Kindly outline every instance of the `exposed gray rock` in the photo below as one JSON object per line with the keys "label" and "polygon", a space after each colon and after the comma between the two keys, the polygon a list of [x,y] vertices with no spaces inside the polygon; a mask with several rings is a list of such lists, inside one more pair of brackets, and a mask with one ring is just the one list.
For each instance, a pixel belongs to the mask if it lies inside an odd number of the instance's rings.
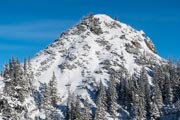
{"label": "exposed gray rock", "polygon": [[157,52],[154,45],[151,40],[147,39],[145,39],[146,44],[147,46],[152,52],[156,54]]}

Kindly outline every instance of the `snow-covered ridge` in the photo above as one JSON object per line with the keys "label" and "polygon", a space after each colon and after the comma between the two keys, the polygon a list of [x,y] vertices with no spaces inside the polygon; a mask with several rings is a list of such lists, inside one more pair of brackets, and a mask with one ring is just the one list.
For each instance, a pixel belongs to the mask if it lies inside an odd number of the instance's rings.
{"label": "snow-covered ridge", "polygon": [[[36,85],[39,87],[39,81],[43,83],[49,81],[54,70],[56,76],[58,80],[58,86],[59,92],[62,98],[62,101],[66,101],[67,95],[68,90],[67,85],[71,85],[70,90],[85,97],[88,97],[91,102],[91,99],[86,90],[80,88],[86,87],[89,89],[95,89],[90,84],[96,85],[101,79],[105,85],[108,80],[110,70],[121,70],[124,66],[132,76],[133,72],[138,72],[142,68],[141,59],[148,59],[155,63],[159,63],[164,60],[156,54],[153,50],[154,45],[150,42],[151,40],[145,35],[143,31],[138,31],[127,25],[111,18],[109,16],[101,14],[97,14],[97,15],[85,17],[82,21],[64,33],[56,40],[49,46],[44,50],[37,54],[32,60],[32,64],[37,81]],[[84,84],[84,81],[88,81],[88,84]]]}

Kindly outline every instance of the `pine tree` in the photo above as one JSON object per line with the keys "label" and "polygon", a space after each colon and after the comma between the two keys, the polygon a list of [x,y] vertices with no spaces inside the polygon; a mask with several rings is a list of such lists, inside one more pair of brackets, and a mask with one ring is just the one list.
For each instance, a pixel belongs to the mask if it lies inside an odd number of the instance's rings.
{"label": "pine tree", "polygon": [[32,70],[32,66],[30,60],[27,61],[25,60],[26,63],[24,63],[24,68],[26,79],[26,80],[28,83],[29,84],[28,89],[29,90],[31,94],[29,95],[33,96],[35,90],[35,86],[33,86],[33,84],[35,77],[34,79],[34,74]]}
{"label": "pine tree", "polygon": [[119,88],[118,92],[119,90],[118,95],[118,101],[121,106],[125,107],[125,96],[127,95],[126,92],[127,92],[126,89],[125,82],[124,81],[126,80],[121,80],[120,83]]}
{"label": "pine tree", "polygon": [[45,83],[44,86],[44,88],[41,94],[41,108],[46,109],[48,109],[51,105],[51,101],[50,97],[51,95],[49,86]]}
{"label": "pine tree", "polygon": [[24,72],[26,75],[27,69],[27,60],[25,58],[24,60],[23,64],[24,62],[23,67]]}
{"label": "pine tree", "polygon": [[75,103],[74,98],[75,100],[74,94],[71,94],[69,90],[68,94],[67,107],[66,113],[65,117],[66,115],[65,119],[68,120],[73,120],[74,119],[75,109]]}
{"label": "pine tree", "polygon": [[130,107],[129,105],[130,116],[134,117],[133,116],[135,115],[133,115],[135,112],[134,107],[133,109],[134,105],[134,104],[136,100],[135,101],[135,96],[137,92],[137,82],[136,84],[137,80],[135,76],[135,74],[133,74],[130,79],[129,82],[129,93],[130,95],[129,99],[130,97],[129,101]]}
{"label": "pine tree", "polygon": [[83,120],[83,115],[82,117],[81,110],[80,101],[80,97],[78,96],[77,95],[75,105],[75,109],[74,120]]}
{"label": "pine tree", "polygon": [[9,68],[8,64],[5,64],[3,72],[3,78],[6,80],[10,78]]}
{"label": "pine tree", "polygon": [[117,97],[116,84],[115,78],[112,74],[110,77],[109,85],[107,93],[107,97],[108,111],[114,118],[117,110],[117,106],[116,108],[117,104],[116,105],[117,101]]}
{"label": "pine tree", "polygon": [[172,104],[173,99],[172,86],[171,88],[170,74],[167,72],[166,71],[165,77],[164,90],[164,103],[167,104]]}
{"label": "pine tree", "polygon": [[161,107],[163,103],[162,94],[161,90],[160,89],[158,79],[159,81],[159,74],[162,74],[158,72],[158,68],[156,67],[154,70],[153,78],[154,84],[154,90],[153,91],[154,95],[153,93],[155,102],[159,107],[160,108]]}
{"label": "pine tree", "polygon": [[13,57],[11,61],[10,59],[10,65],[9,63],[10,68],[9,69],[9,73],[10,79],[7,81],[5,81],[4,93],[9,96],[14,97],[20,101],[21,102],[23,102],[25,98],[27,95],[28,91],[26,89],[27,83],[25,82],[25,78],[20,64],[18,59],[15,61]]}
{"label": "pine tree", "polygon": [[49,83],[50,90],[51,96],[51,103],[53,107],[57,107],[57,103],[59,100],[58,94],[57,91],[57,81],[54,71],[53,74],[52,78]]}
{"label": "pine tree", "polygon": [[141,72],[140,75],[140,97],[141,95],[142,99],[141,98],[143,106],[145,106],[146,116],[148,118],[150,118],[151,114],[151,108],[152,110],[151,105],[150,93],[151,89],[150,91],[150,86],[148,80],[147,74],[145,68],[143,67]]}
{"label": "pine tree", "polygon": [[118,99],[118,103],[122,106],[123,106],[124,109],[128,109],[130,106],[131,99],[131,95],[129,87],[129,77],[128,76],[125,78],[121,79],[119,87]]}
{"label": "pine tree", "polygon": [[152,107],[152,116],[156,119],[161,116],[161,110],[163,103],[162,93],[159,86],[158,81],[160,72],[159,74],[159,72],[158,67],[155,67],[153,71],[153,79],[154,85],[153,89],[152,102],[153,100]]}
{"label": "pine tree", "polygon": [[180,112],[180,99],[176,101],[175,106],[178,112]]}
{"label": "pine tree", "polygon": [[14,81],[17,86],[16,87],[18,95],[21,100],[19,100],[23,102],[25,99],[25,97],[29,96],[30,92],[28,88],[31,87],[26,79],[27,79],[27,77],[23,71],[18,59],[18,57],[15,64],[15,73],[14,71],[15,75],[15,80]]}
{"label": "pine tree", "polygon": [[15,61],[13,56],[12,59],[9,60],[9,70],[10,78],[13,79],[14,79],[14,75]]}
{"label": "pine tree", "polygon": [[133,114],[133,116],[132,114],[133,118],[135,118],[137,120],[145,119],[145,108],[144,101],[144,97],[142,97],[142,93],[141,92],[140,87],[136,81],[139,79],[139,78],[134,74],[133,73],[132,80],[135,82],[131,84],[135,86],[134,87],[132,86],[134,88],[132,88],[134,91],[132,95],[132,104],[133,104],[131,112],[132,110]]}
{"label": "pine tree", "polygon": [[161,66],[163,70],[162,73],[163,76],[164,74],[164,78],[162,84],[161,82],[162,85],[162,87],[161,92],[162,90],[163,103],[167,105],[172,103],[173,99],[172,84],[170,77],[170,70],[169,72],[170,68],[169,64],[166,64]]}
{"label": "pine tree", "polygon": [[92,110],[90,108],[88,99],[86,98],[84,101],[84,109],[83,120],[91,120],[92,119],[91,116],[90,111]]}
{"label": "pine tree", "polygon": [[[29,91],[27,90],[28,82],[26,80],[27,77],[26,77],[21,65],[18,59],[18,57],[16,61],[12,58],[9,63],[9,66],[6,66],[7,69],[8,67],[10,68],[6,70],[9,70],[8,75],[9,77],[7,81],[5,81],[5,86],[3,91],[5,94],[5,98],[3,99],[7,99],[9,102],[6,103],[6,107],[4,107],[3,114],[4,117],[10,119],[19,119],[23,117],[28,118],[26,108],[23,104],[26,98],[29,94]],[[23,114],[18,114],[21,113]],[[10,109],[12,110],[9,110]]]}
{"label": "pine tree", "polygon": [[178,81],[176,85],[175,93],[174,97],[175,95],[176,99],[177,97],[179,101],[180,98],[180,60],[177,64],[177,69],[176,67],[177,75],[177,81]]}
{"label": "pine tree", "polygon": [[[54,88],[53,90],[54,84],[55,83],[51,81],[56,78],[52,77],[54,78],[48,83],[50,84],[46,84],[45,82],[44,87],[44,88],[42,92],[41,93],[41,100],[40,107],[44,112],[45,110],[46,119],[49,120],[60,120],[62,119],[58,109],[56,109],[57,105],[57,101],[53,101],[56,94],[54,94]],[[53,86],[50,86],[51,85]]]}
{"label": "pine tree", "polygon": [[180,84],[180,61],[178,61],[177,64],[177,72],[178,80],[178,84]]}
{"label": "pine tree", "polygon": [[104,86],[102,82],[103,81],[100,81],[99,90],[99,91],[96,102],[97,107],[94,120],[106,120],[107,119],[106,114],[106,106],[107,108],[106,102],[107,98],[106,100],[106,91]]}
{"label": "pine tree", "polygon": [[20,78],[23,73],[23,72],[20,65],[18,58],[17,58],[16,62],[15,60],[13,71],[15,79],[16,80],[20,79]]}
{"label": "pine tree", "polygon": [[142,104],[141,98],[136,92],[133,99],[134,106],[133,104],[134,111],[133,109],[134,115],[133,119],[134,118],[137,120],[141,120],[145,117],[144,110],[144,106]]}
{"label": "pine tree", "polygon": [[171,84],[172,88],[171,86],[173,97],[173,98],[172,102],[176,102],[178,99],[180,95],[178,94],[179,88],[180,87],[178,83],[178,75],[177,70],[175,64],[174,64],[171,62],[169,62],[169,68],[170,78]]}

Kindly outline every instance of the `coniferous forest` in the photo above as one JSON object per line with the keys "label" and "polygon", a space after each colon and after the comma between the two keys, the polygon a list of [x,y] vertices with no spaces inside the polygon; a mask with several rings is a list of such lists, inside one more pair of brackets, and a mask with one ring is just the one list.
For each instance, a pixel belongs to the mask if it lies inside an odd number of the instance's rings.
{"label": "coniferous forest", "polygon": [[[158,66],[150,65],[145,68],[143,68],[139,74],[128,75],[128,74],[125,68],[121,71],[112,71],[108,85],[108,87],[104,86],[101,81],[97,87],[96,91],[94,91],[95,98],[94,101],[98,107],[94,108],[89,104],[88,99],[81,99],[80,96],[76,96],[72,93],[68,92],[68,99],[62,115],[57,111],[62,107],[60,105],[61,99],[57,92],[56,77],[54,73],[52,73],[52,78],[48,84],[43,84],[41,89],[38,92],[33,84],[34,81],[33,72],[31,68],[31,63],[25,59],[23,65],[19,63],[18,58],[16,61],[13,57],[9,62],[10,63],[5,65],[1,75],[4,79],[5,87],[4,85],[3,93],[0,98],[0,112],[4,120],[14,120],[19,119],[22,117],[26,119],[30,119],[28,115],[30,111],[28,111],[26,107],[27,99],[33,98],[29,105],[30,105],[34,102],[36,106],[35,108],[45,112],[47,120],[60,120],[63,116],[67,120],[107,120],[107,112],[112,118],[116,118],[119,116],[116,116],[118,112],[124,112],[128,111],[130,113],[127,117],[121,119],[130,119],[134,118],[138,120],[145,118],[146,120],[157,119],[170,115],[178,116],[180,111],[180,64],[179,62],[175,64],[170,61],[164,64]],[[153,82],[151,84],[147,77],[147,74],[152,76]],[[35,116],[35,120],[41,120],[39,116]],[[83,103],[83,107],[79,104]]]}

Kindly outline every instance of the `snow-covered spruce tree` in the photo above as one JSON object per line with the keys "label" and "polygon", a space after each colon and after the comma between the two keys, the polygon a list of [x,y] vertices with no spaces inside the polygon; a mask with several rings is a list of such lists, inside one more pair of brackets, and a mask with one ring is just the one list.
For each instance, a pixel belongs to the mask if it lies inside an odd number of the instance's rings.
{"label": "snow-covered spruce tree", "polygon": [[[80,103],[81,103],[80,100],[80,96],[76,96],[75,98],[74,94],[71,94],[69,93],[67,104],[67,107],[65,117],[66,115],[65,119],[68,120],[90,120],[90,117],[88,117],[90,114],[90,112],[88,116],[88,111],[89,113],[88,108],[84,109],[86,110],[83,114],[82,109]],[[86,111],[86,115],[85,113]]]}
{"label": "snow-covered spruce tree", "polygon": [[5,64],[4,67],[2,74],[2,77],[6,80],[10,78],[10,77],[9,74],[10,76],[9,72],[9,68],[8,64]]}
{"label": "snow-covered spruce tree", "polygon": [[54,108],[53,104],[54,105],[58,105],[54,103],[52,98],[53,97],[51,93],[51,91],[52,91],[50,86],[48,86],[50,85],[45,83],[44,86],[44,88],[41,93],[41,97],[40,110],[42,113],[43,114],[45,114],[45,118],[48,120],[60,120],[62,119],[58,109],[56,109],[56,106]]}
{"label": "snow-covered spruce tree", "polygon": [[173,100],[172,85],[170,77],[169,69],[169,65],[165,65],[164,68],[164,74],[165,78],[163,86],[163,92],[162,90],[163,96],[164,104],[168,105],[166,104],[172,104]]}
{"label": "snow-covered spruce tree", "polygon": [[126,95],[126,89],[125,82],[124,81],[126,80],[121,79],[119,84],[118,91],[119,91],[118,94],[118,102],[123,108],[125,105],[124,101],[125,102],[124,100]]}
{"label": "snow-covered spruce tree", "polygon": [[180,85],[179,81],[180,83],[180,61],[178,61],[177,64],[177,70],[178,82]]}
{"label": "snow-covered spruce tree", "polygon": [[28,64],[27,66],[27,61],[28,60],[24,59],[23,66],[24,74],[28,73],[27,72],[27,70]]}
{"label": "snow-covered spruce tree", "polygon": [[178,100],[177,100],[175,104],[175,109],[176,107],[177,112],[180,112],[180,99]]}
{"label": "snow-covered spruce tree", "polygon": [[50,98],[51,95],[49,86],[45,83],[44,86],[44,88],[41,93],[41,109],[44,109],[45,110],[50,108],[51,106],[51,96]]}
{"label": "snow-covered spruce tree", "polygon": [[180,94],[178,94],[179,89],[180,91],[179,86],[180,88],[178,81],[178,77],[177,68],[176,70],[177,66],[171,62],[171,59],[169,62],[169,67],[170,79],[172,87],[171,86],[173,95],[173,102],[172,100],[173,103],[177,101],[179,98]]}
{"label": "snow-covered spruce tree", "polygon": [[5,81],[4,93],[9,96],[14,97],[20,101],[20,102],[24,102],[25,96],[26,98],[29,94],[29,92],[27,88],[29,84],[28,83],[26,80],[26,76],[24,74],[20,64],[17,58],[16,62],[13,58],[10,62],[9,67],[10,67],[9,72],[10,79]]}
{"label": "snow-covered spruce tree", "polygon": [[156,103],[160,106],[158,107],[161,107],[163,103],[162,93],[159,86],[159,80],[158,82],[159,78],[159,74],[158,71],[159,67],[155,67],[153,75],[154,89],[153,94],[154,92],[153,96],[154,95]]}
{"label": "snow-covered spruce tree", "polygon": [[155,67],[153,70],[153,81],[154,85],[152,95],[152,105],[153,103],[152,108],[152,115],[154,118],[155,119],[159,118],[161,115],[161,109],[163,105],[163,102],[162,93],[160,89],[158,81],[159,79],[159,73],[158,71],[159,67]]}
{"label": "snow-covered spruce tree", "polygon": [[163,87],[165,79],[165,78],[163,65],[159,66],[158,64],[157,66],[154,67],[156,68],[154,68],[157,75],[156,78],[157,82],[159,85],[160,90],[162,93],[163,89],[164,85]]}
{"label": "snow-covered spruce tree", "polygon": [[13,95],[14,85],[13,87],[12,82],[10,78],[10,74],[9,65],[6,64],[3,72],[3,77],[5,78],[4,83],[5,81],[5,85],[3,91],[3,92],[5,95],[9,95],[9,97],[12,93]]}
{"label": "snow-covered spruce tree", "polygon": [[114,117],[115,117],[117,110],[117,98],[116,83],[115,78],[112,74],[110,77],[108,90],[107,91],[107,100],[108,112]]}
{"label": "snow-covered spruce tree", "polygon": [[55,108],[57,107],[57,103],[59,100],[59,98],[57,94],[57,83],[55,74],[53,73],[52,79],[51,79],[47,85],[45,82],[44,87],[44,88],[41,93],[41,102],[40,104],[42,105],[40,105],[42,109],[49,109],[53,107]]}
{"label": "snow-covered spruce tree", "polygon": [[137,93],[135,93],[133,100],[133,106],[134,112],[133,110],[134,113],[133,118],[135,118],[135,120],[141,120],[145,119],[145,110],[144,105],[142,100],[143,100],[141,96],[138,95],[138,91]]}
{"label": "snow-covered spruce tree", "polygon": [[94,120],[107,120],[106,111],[107,107],[106,100],[107,100],[106,95],[106,91],[105,87],[102,82],[101,80],[100,82],[99,89],[96,101],[97,108],[96,109],[95,116]]}
{"label": "snow-covered spruce tree", "polygon": [[32,66],[30,60],[30,58],[27,62],[25,58],[24,63],[24,72],[26,76],[26,80],[29,84],[28,90],[31,92],[31,96],[33,96],[34,95],[35,87],[33,84],[34,80],[34,75],[32,70]]}
{"label": "snow-covered spruce tree", "polygon": [[146,119],[145,118],[145,111],[144,98],[141,96],[143,96],[140,89],[140,86],[139,86],[137,81],[139,80],[139,76],[138,76],[135,74],[133,74],[130,80],[134,82],[129,82],[131,99],[130,106],[131,104],[129,111],[131,112],[130,114],[132,117],[133,118],[136,120]]}
{"label": "snow-covered spruce tree", "polygon": [[72,95],[70,91],[68,91],[68,96],[67,103],[67,107],[65,115],[65,119],[68,120],[73,120],[75,111],[75,106],[74,108],[75,104],[74,106],[75,102],[75,99],[74,101],[75,97],[73,93]]}
{"label": "snow-covered spruce tree", "polygon": [[175,96],[174,94],[175,98],[176,98],[180,99],[180,61],[179,63],[178,61],[176,70],[177,74],[177,81],[178,81],[176,85],[176,89],[174,90]]}
{"label": "snow-covered spruce tree", "polygon": [[4,97],[2,98],[0,98],[0,101],[6,101],[8,102],[2,102],[7,104],[2,106],[4,106],[4,108],[2,110],[2,115],[4,119],[29,119],[29,117],[27,113],[28,112],[26,107],[24,104],[26,98],[29,97],[30,93],[29,88],[31,88],[31,86],[27,80],[28,79],[27,74],[28,73],[24,72],[23,68],[19,62],[19,60],[14,60],[13,56],[9,63],[10,64],[5,67],[9,68],[5,70],[10,70],[6,72],[9,77],[9,78],[4,80],[5,85],[3,90],[4,94]]}
{"label": "snow-covered spruce tree", "polygon": [[91,120],[92,119],[90,105],[89,104],[89,100],[86,98],[84,101],[84,109],[83,116],[83,120]]}
{"label": "snow-covered spruce tree", "polygon": [[122,77],[120,81],[120,83],[118,89],[119,93],[118,91],[118,102],[123,108],[127,110],[128,109],[130,108],[131,98],[130,90],[129,85],[129,77],[127,74],[126,77]]}
{"label": "snow-covered spruce tree", "polygon": [[134,108],[135,100],[135,96],[137,93],[137,80],[135,76],[135,74],[134,74],[130,77],[129,82],[129,101],[128,99],[129,103],[129,109],[128,109],[130,113],[131,118],[132,118],[136,115],[133,114],[135,113]]}
{"label": "snow-covered spruce tree", "polygon": [[57,107],[57,102],[61,100],[60,99],[58,96],[57,89],[57,81],[54,71],[53,74],[52,78],[49,83],[50,92],[51,96],[50,95],[51,99],[51,103],[53,107]]}
{"label": "snow-covered spruce tree", "polygon": [[13,112],[14,109],[12,108],[11,107],[9,104],[7,99],[5,98],[1,98],[4,96],[1,96],[0,101],[0,117],[6,120],[13,118],[11,117],[17,118],[17,114],[16,111]]}
{"label": "snow-covered spruce tree", "polygon": [[142,98],[142,103],[145,107],[146,115],[147,119],[150,119],[151,118],[152,108],[151,103],[151,98],[150,100],[151,96],[151,95],[150,91],[151,93],[150,85],[148,81],[147,72],[146,74],[146,69],[143,67],[140,74],[140,81],[139,79],[140,85],[140,94]]}
{"label": "snow-covered spruce tree", "polygon": [[11,79],[14,79],[14,70],[15,66],[14,68],[15,64],[15,61],[13,56],[9,61],[9,74]]}
{"label": "snow-covered spruce tree", "polygon": [[77,120],[83,120],[83,116],[81,112],[80,98],[79,96],[76,96],[75,107],[74,105],[75,111],[74,110],[75,114],[74,112],[74,118],[72,119]]}

